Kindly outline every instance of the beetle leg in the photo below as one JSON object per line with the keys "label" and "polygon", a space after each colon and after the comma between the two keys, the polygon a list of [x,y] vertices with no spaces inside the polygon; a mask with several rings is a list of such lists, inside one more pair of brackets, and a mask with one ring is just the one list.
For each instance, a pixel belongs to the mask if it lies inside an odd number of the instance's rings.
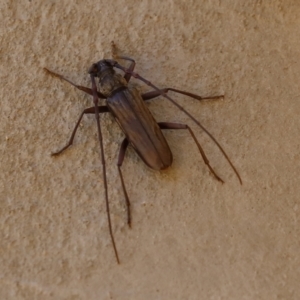
{"label": "beetle leg", "polygon": [[[70,84],[74,86],[76,88],[82,91],[83,91],[88,94],[93,96],[93,94],[92,89],[82,86],[76,84],[71,81],[63,76],[57,73],[53,72],[46,68],[43,69],[49,74],[62,80],[66,81]],[[99,92],[97,90],[98,97],[101,98],[105,99],[106,97]]]}
{"label": "beetle leg", "polygon": [[121,170],[121,167],[123,163],[125,155],[126,150],[128,146],[128,142],[127,138],[125,138],[122,143],[120,148],[117,166],[118,166],[119,175],[121,180],[123,192],[125,197],[126,204],[127,210],[127,222],[129,227],[131,228],[131,220],[130,203],[129,198],[127,193],[123,177]]}
{"label": "beetle leg", "polygon": [[206,97],[202,97],[198,95],[187,92],[181,90],[170,88],[165,88],[160,90],[156,90],[149,92],[145,93],[141,95],[144,101],[150,100],[157,97],[167,93],[169,92],[167,91],[171,91],[188,96],[198,100],[204,100],[215,99],[224,98],[224,95],[210,96]]}
{"label": "beetle leg", "polygon": [[[122,56],[119,58],[126,60],[130,60],[131,62],[131,63],[128,69],[132,72],[134,70],[136,62],[135,64],[135,61],[133,59],[126,57]],[[131,78],[131,73],[125,73],[124,77],[127,82],[129,82],[129,81]]]}
{"label": "beetle leg", "polygon": [[187,129],[190,133],[196,144],[205,163],[208,167],[211,172],[217,180],[223,183],[225,182],[216,174],[216,173],[211,166],[210,167],[209,161],[206,156],[204,151],[201,146],[190,127],[189,126],[185,124],[171,123],[163,122],[159,122],[158,124],[161,129]]}
{"label": "beetle leg", "polygon": [[[135,67],[135,61],[131,58],[125,56],[121,56],[117,55],[117,48],[113,40],[111,43],[111,50],[112,56],[114,60],[121,59],[131,61],[131,63],[128,69],[131,72],[133,72]],[[125,73],[124,78],[128,83],[132,75],[129,73]]]}
{"label": "beetle leg", "polygon": [[[68,143],[67,144],[67,145],[60,150],[51,154],[51,156],[56,156],[60,154],[69,147],[73,144],[73,141],[77,130],[82,118],[84,114],[95,114],[95,107],[92,107],[85,109],[81,114],[74,128]],[[106,106],[99,106],[99,112],[102,113],[109,112],[108,107]]]}
{"label": "beetle leg", "polygon": [[128,57],[124,56],[117,56],[115,57],[121,59],[131,61],[131,63],[128,69],[129,72],[127,73],[125,73],[124,77],[127,82],[131,79],[132,73],[135,67],[135,63],[136,64],[134,60]]}

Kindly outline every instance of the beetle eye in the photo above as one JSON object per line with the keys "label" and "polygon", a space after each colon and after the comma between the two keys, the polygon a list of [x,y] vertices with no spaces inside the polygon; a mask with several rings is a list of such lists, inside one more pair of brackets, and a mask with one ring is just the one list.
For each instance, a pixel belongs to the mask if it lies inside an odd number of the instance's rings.
{"label": "beetle eye", "polygon": [[98,70],[98,68],[96,64],[94,64],[89,68],[88,72],[89,74],[93,74],[96,75]]}
{"label": "beetle eye", "polygon": [[117,62],[114,60],[110,59],[106,59],[104,60],[106,65],[110,67],[114,67]]}

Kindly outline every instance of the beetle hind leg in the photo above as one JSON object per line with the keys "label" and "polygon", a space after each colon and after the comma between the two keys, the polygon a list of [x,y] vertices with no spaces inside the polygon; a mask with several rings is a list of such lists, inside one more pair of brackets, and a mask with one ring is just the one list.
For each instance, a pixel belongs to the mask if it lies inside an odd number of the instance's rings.
{"label": "beetle hind leg", "polygon": [[211,172],[217,180],[223,183],[225,182],[216,174],[216,173],[210,165],[209,161],[206,156],[205,153],[190,127],[188,125],[184,124],[175,123],[159,122],[158,124],[161,129],[187,129],[190,133],[197,146],[202,157],[205,163]]}

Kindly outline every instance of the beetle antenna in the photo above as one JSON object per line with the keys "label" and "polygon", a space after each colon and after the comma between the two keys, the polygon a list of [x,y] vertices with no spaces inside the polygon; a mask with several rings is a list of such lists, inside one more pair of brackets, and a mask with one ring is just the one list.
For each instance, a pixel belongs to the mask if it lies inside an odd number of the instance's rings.
{"label": "beetle antenna", "polygon": [[110,210],[108,198],[108,191],[106,173],[106,167],[104,153],[104,149],[103,145],[101,129],[99,116],[98,97],[96,84],[95,79],[93,73],[89,76],[91,77],[92,85],[93,98],[95,109],[95,116],[97,124],[98,138],[100,144],[101,154],[101,158],[103,173],[103,179],[105,190],[105,199],[107,215],[110,235],[117,263],[120,264],[118,253],[116,246],[112,229],[111,219],[110,214]]}

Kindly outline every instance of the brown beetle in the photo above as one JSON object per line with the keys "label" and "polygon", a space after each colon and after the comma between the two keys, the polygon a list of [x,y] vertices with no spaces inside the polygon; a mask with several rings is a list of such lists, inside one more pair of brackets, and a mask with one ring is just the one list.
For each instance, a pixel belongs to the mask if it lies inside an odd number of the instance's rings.
{"label": "brown beetle", "polygon": [[[119,64],[114,60],[105,59],[93,64],[89,69],[92,85],[92,89],[77,85],[64,77],[45,68],[44,69],[50,74],[68,82],[77,88],[93,96],[94,106],[86,109],[82,112],[77,122],[67,145],[60,150],[51,154],[54,156],[58,155],[72,145],[78,127],[84,114],[94,114],[96,118],[103,170],[103,180],[105,188],[105,196],[109,230],[117,262],[120,263],[118,254],[114,239],[111,222],[109,207],[107,186],[106,171],[101,129],[99,115],[102,113],[110,112],[114,117],[125,135],[124,139],[121,146],[117,165],[126,202],[127,212],[127,224],[131,227],[130,201],[126,190],[121,168],[127,147],[130,144],[147,166],[155,170],[161,170],[165,169],[171,165],[173,159],[171,150],[161,130],[162,129],[187,129],[190,133],[197,146],[204,161],[216,179],[223,183],[223,181],[215,172],[210,165],[208,160],[203,150],[190,127],[185,124],[171,123],[163,122],[157,123],[145,103],[145,101],[161,96],[165,97],[191,118],[196,124],[202,128],[217,145],[227,160],[237,176],[242,185],[242,181],[240,176],[223,149],[213,136],[191,115],[166,94],[171,91],[191,97],[198,100],[222,98],[224,96],[201,97],[191,93],[171,88],[159,89],[151,83],[133,71],[135,66],[135,61],[129,57],[120,56],[119,58],[131,61],[129,68],[125,68]],[[127,85],[132,76],[144,82],[156,90],[141,95],[136,89],[130,88]],[[98,102],[99,98],[106,99],[106,106],[98,106]],[[122,69],[125,73],[124,77],[116,73],[114,68]],[[99,92],[97,89],[95,77],[99,78]]]}

